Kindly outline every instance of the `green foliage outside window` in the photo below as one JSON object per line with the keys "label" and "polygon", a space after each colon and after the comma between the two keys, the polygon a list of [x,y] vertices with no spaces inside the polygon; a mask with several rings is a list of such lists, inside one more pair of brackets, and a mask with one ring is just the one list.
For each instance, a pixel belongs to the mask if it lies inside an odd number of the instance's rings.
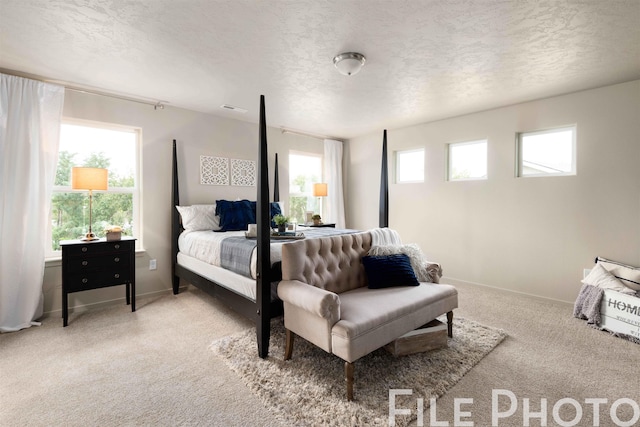
{"label": "green foliage outside window", "polygon": [[[289,216],[300,224],[304,224],[306,221],[306,211],[311,211],[318,212],[319,209],[318,198],[311,196],[311,185],[319,180],[316,175],[311,176],[299,175],[292,180],[292,188],[290,188],[289,209]],[[299,194],[304,192],[304,195]]]}
{"label": "green foliage outside window", "polygon": [[[54,191],[52,199],[51,214],[52,236],[52,247],[54,251],[60,249],[59,242],[63,240],[77,239],[85,234],[89,228],[89,200],[87,191],[79,192],[66,192]],[[112,225],[121,225],[123,235],[133,235],[133,193],[119,192],[112,192],[94,192],[92,206],[92,231],[99,237],[105,237],[104,229]],[[78,154],[60,151],[55,183],[56,186],[71,186],[71,167],[79,166],[75,159]],[[134,188],[134,175],[120,176],[109,171],[108,185],[110,190],[120,188]],[[102,152],[90,153],[81,166],[86,167],[95,167],[109,169],[110,161]]]}
{"label": "green foliage outside window", "polygon": [[472,176],[468,169],[466,169],[460,170],[456,168],[452,168],[451,178],[449,179],[454,180],[459,180],[472,178]]}

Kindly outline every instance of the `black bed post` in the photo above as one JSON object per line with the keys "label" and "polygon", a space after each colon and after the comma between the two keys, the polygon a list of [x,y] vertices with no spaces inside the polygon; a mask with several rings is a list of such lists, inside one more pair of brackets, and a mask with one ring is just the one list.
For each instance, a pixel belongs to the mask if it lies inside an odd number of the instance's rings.
{"label": "black bed post", "polygon": [[389,223],[389,202],[388,187],[387,144],[387,130],[385,129],[383,133],[383,144],[382,155],[381,176],[380,193],[379,210],[379,227],[382,228],[388,227]]}
{"label": "black bed post", "polygon": [[274,176],[274,197],[273,201],[275,202],[279,202],[280,201],[279,190],[279,174],[278,159],[278,155],[279,154],[275,153]]}
{"label": "black bed post", "polygon": [[174,138],[173,143],[172,187],[171,226],[172,243],[171,244],[171,255],[172,259],[171,266],[173,293],[175,294],[179,294],[179,285],[180,279],[176,274],[176,268],[178,248],[178,237],[180,233],[180,219],[179,214],[175,206],[179,206],[178,170],[177,169],[177,152],[176,141]]}
{"label": "black bed post", "polygon": [[270,260],[270,240],[271,224],[269,200],[268,166],[267,140],[264,95],[260,95],[259,148],[257,202],[257,213],[256,217],[257,227],[257,299],[256,327],[259,357],[264,358],[268,356],[270,332],[270,314],[269,310],[271,299]]}

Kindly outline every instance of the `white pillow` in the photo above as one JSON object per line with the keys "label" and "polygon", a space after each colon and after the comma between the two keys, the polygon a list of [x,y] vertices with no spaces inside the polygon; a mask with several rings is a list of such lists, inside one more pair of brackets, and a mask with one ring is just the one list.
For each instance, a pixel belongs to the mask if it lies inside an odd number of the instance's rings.
{"label": "white pillow", "polygon": [[202,205],[180,206],[176,206],[176,208],[180,213],[184,229],[188,231],[213,230],[213,231],[220,230],[219,217],[215,215],[216,204],[211,205]]}
{"label": "white pillow", "polygon": [[635,291],[630,288],[626,287],[623,283],[610,273],[604,267],[598,263],[592,269],[588,275],[582,281],[582,283],[591,285],[605,289],[613,290],[630,295],[635,295]]}
{"label": "white pillow", "polygon": [[600,258],[597,263],[604,268],[615,277],[620,280],[622,284],[636,291],[640,291],[640,268],[635,268],[618,263],[610,260],[606,261]]}

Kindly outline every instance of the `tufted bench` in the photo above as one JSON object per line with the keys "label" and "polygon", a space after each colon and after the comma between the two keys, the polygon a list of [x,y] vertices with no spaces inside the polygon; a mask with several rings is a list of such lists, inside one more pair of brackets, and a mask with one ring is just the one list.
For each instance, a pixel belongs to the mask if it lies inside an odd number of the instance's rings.
{"label": "tufted bench", "polygon": [[282,245],[282,280],[278,287],[278,295],[284,304],[284,320],[286,331],[285,359],[291,359],[294,333],[344,360],[347,385],[347,400],[353,400],[353,362],[372,351],[425,324],[447,312],[449,337],[452,335],[452,310],[457,308],[457,290],[451,285],[422,283],[418,286],[406,286],[377,289],[369,289],[361,259],[371,248],[372,237],[370,231],[354,234],[342,235],[296,241]]}

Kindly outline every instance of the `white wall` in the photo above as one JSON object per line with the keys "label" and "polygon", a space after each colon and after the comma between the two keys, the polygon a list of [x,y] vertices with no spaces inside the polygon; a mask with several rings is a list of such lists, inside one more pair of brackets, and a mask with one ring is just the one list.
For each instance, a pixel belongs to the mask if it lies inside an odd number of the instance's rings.
{"label": "white wall", "polygon": [[[570,302],[574,301],[580,289],[583,268],[591,268],[595,256],[601,256],[640,266],[640,80],[627,83],[536,101],[405,128],[388,130],[389,165],[394,165],[393,151],[417,147],[426,148],[426,181],[418,184],[390,184],[390,227],[398,230],[405,241],[418,243],[429,258],[442,263],[445,276],[453,283],[459,280]],[[562,126],[577,124],[577,175],[568,177],[515,178],[515,133]],[[382,129],[375,134],[355,138],[346,144],[347,198],[348,227],[364,229],[377,226],[382,134]],[[446,182],[446,143],[488,138],[488,179],[483,181]]]}
{"label": "white wall", "polygon": [[[145,251],[136,257],[136,284],[138,297],[159,292],[167,292],[171,287],[170,259],[171,170],[172,140],[176,138],[178,145],[178,163],[180,182],[180,201],[182,205],[213,202],[217,199],[256,198],[256,187],[218,186],[200,185],[199,164],[200,155],[205,155],[257,161],[258,124],[223,118],[168,106],[163,110],[154,110],[152,106],[108,97],[86,94],[67,90],[65,96],[64,117],[127,125],[142,128],[142,217],[143,225],[142,236]],[[275,152],[279,153],[280,193],[283,201],[288,193],[288,150],[323,153],[322,141],[312,138],[289,134],[282,134],[277,128],[268,128],[270,180],[273,180],[273,161]],[[45,302],[44,313],[57,312],[61,309],[61,267],[59,261],[46,263],[44,285]],[[70,294],[70,307],[78,307],[118,300],[124,301],[124,286]],[[151,272],[148,268],[150,259],[157,259],[157,270]],[[259,108],[259,100],[257,96],[255,108]],[[273,196],[273,181],[269,193]],[[269,117],[267,109],[266,114],[268,124]]]}

